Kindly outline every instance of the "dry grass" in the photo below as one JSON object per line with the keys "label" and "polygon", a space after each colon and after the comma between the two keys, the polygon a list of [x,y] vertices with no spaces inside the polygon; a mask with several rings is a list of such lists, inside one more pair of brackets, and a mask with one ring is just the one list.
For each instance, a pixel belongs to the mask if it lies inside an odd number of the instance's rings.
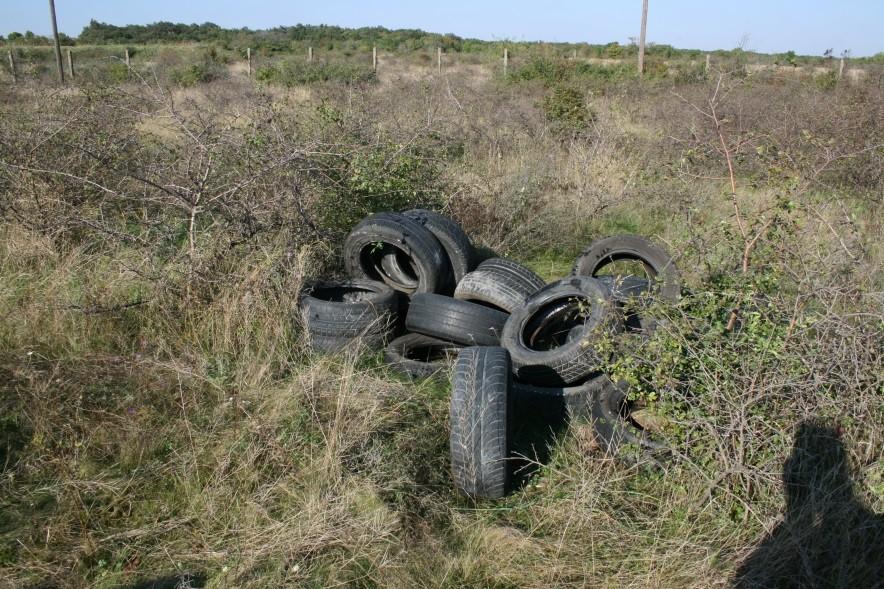
{"label": "dry grass", "polygon": [[[176,92],[171,107],[139,85],[60,96],[36,87],[0,90],[0,211],[0,468],[0,586],[116,587],[184,571],[206,573],[208,587],[721,587],[790,575],[808,582],[862,578],[861,566],[793,568],[783,549],[816,562],[829,546],[874,547],[884,500],[882,368],[881,148],[856,152],[884,141],[881,89],[871,86],[823,90],[808,81],[762,78],[736,89],[725,109],[738,163],[738,208],[751,227],[775,218],[758,243],[749,272],[740,272],[743,247],[727,186],[725,163],[695,106],[710,95],[708,81],[676,87],[622,83],[581,87],[595,116],[587,127],[562,134],[542,115],[543,84],[503,82],[475,63],[451,68],[439,79],[431,64],[365,87],[328,84],[282,91],[228,80]],[[656,338],[639,346],[627,362],[611,367],[662,395],[680,457],[661,470],[625,465],[599,455],[586,422],[556,432],[519,414],[521,449],[536,462],[524,483],[503,501],[474,503],[456,495],[448,475],[447,384],[406,382],[389,373],[376,356],[352,350],[326,358],[311,355],[293,308],[302,283],[337,270],[338,234],[318,223],[324,198],[346,181],[355,161],[390,147],[428,173],[406,182],[432,183],[440,205],[460,219],[479,244],[522,259],[550,278],[566,273],[576,252],[592,238],[622,230],[646,233],[677,252],[690,293]],[[783,465],[790,456],[818,492],[785,510],[796,470]],[[866,532],[819,534],[813,519]],[[240,193],[194,204],[192,194],[218,195],[242,183]],[[734,306],[745,312],[731,333],[722,327]],[[368,180],[404,181],[380,165]],[[837,429],[840,437],[802,434],[810,427]],[[351,182],[353,204],[374,194]],[[831,155],[839,156],[804,184]]]}

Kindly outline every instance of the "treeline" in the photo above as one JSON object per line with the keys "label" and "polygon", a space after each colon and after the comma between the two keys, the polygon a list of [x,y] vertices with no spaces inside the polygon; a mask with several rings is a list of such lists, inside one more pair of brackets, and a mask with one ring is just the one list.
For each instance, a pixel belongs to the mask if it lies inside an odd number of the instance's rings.
{"label": "treeline", "polygon": [[[75,39],[63,34],[61,40],[63,45],[137,45],[198,43],[211,44],[227,50],[243,50],[247,47],[266,53],[301,51],[308,45],[321,50],[359,51],[375,46],[384,51],[411,52],[442,47],[445,52],[480,53],[498,50],[503,44],[511,48],[521,48],[550,55],[567,56],[576,53],[581,57],[620,59],[634,57],[637,52],[636,44],[622,44],[615,42],[604,44],[490,41],[459,37],[453,34],[436,34],[417,29],[389,29],[382,27],[347,28],[327,25],[305,25],[283,26],[265,30],[227,29],[213,23],[191,24],[160,22],[144,25],[119,26],[92,20]],[[720,58],[751,59],[764,55],[738,49],[707,52],[694,49],[679,49],[663,44],[650,44],[647,49],[648,57],[662,59],[682,58],[696,60],[708,53]],[[832,57],[824,56],[802,56],[789,51],[784,53],[765,56],[766,60],[785,65],[803,65],[817,63]],[[4,44],[37,46],[50,44],[50,39],[27,30],[24,34],[15,32],[0,40]],[[884,52],[872,57],[858,59],[854,61],[884,62]]]}

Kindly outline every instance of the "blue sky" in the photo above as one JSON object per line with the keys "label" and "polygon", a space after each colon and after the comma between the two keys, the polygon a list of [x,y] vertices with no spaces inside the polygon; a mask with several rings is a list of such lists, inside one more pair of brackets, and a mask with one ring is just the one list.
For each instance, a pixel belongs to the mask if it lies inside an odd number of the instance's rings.
{"label": "blue sky", "polygon": [[[466,0],[319,0],[295,2],[275,0],[56,0],[60,31],[76,36],[91,18],[114,24],[144,24],[161,20],[192,23],[210,21],[225,27],[267,28],[292,24],[331,24],[350,27],[379,25],[391,28],[413,28],[485,39],[583,41],[592,43],[625,42],[639,34],[641,0],[490,1]],[[681,48],[728,49],[738,46],[745,38],[744,48],[767,52],[795,51],[802,54],[820,54],[828,47],[837,53],[849,48],[856,57],[884,51],[884,0],[650,0],[648,40]],[[46,0],[0,0],[0,34],[30,30],[41,35],[51,32]]]}

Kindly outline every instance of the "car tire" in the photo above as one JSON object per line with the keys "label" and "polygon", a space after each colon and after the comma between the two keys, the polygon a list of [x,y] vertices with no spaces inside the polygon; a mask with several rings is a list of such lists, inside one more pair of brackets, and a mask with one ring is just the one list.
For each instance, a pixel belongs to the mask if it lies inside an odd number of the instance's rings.
{"label": "car tire", "polygon": [[679,271],[672,257],[663,249],[644,237],[627,234],[608,237],[594,242],[576,259],[572,274],[578,276],[597,276],[598,271],[611,262],[622,260],[635,260],[641,262],[650,278],[657,283],[652,290],[663,300],[674,302],[679,299],[681,291],[681,279]]}
{"label": "car tire", "polygon": [[510,444],[511,382],[512,378],[509,356],[505,349],[498,347],[468,347],[459,353],[453,372],[450,408],[450,446],[452,474],[456,486],[462,493],[475,498],[499,498],[505,495],[509,483],[510,469],[508,462]]}
{"label": "car tire", "polygon": [[464,345],[499,346],[501,334],[507,321],[508,315],[502,311],[436,294],[422,293],[412,297],[406,319],[406,327],[409,331],[426,335]]}
{"label": "car tire", "polygon": [[[409,294],[427,292],[439,292],[449,288],[451,270],[443,247],[429,230],[414,219],[398,213],[377,213],[366,218],[357,225],[346,238],[343,249],[344,263],[347,272],[354,277],[382,281],[394,289]],[[384,268],[384,258],[391,254],[403,262],[398,264],[403,271],[411,270],[414,274],[407,283],[399,277],[389,274]]]}
{"label": "car tire", "polygon": [[562,386],[578,382],[601,369],[604,358],[599,355],[594,345],[598,339],[614,333],[619,329],[620,321],[613,304],[610,290],[596,279],[588,277],[570,277],[548,285],[530,297],[524,306],[513,313],[507,321],[500,342],[510,353],[517,377],[524,382],[544,386]]}
{"label": "car tire", "polygon": [[395,339],[389,343],[385,349],[385,360],[391,369],[399,373],[414,379],[426,378],[447,372],[451,367],[453,359],[460,346],[444,340],[416,333],[409,333]]}
{"label": "car tire", "polygon": [[510,261],[499,259],[485,261],[475,270],[465,275],[454,290],[454,298],[489,305],[509,313],[523,306],[528,298],[544,286],[544,281],[530,270]]}

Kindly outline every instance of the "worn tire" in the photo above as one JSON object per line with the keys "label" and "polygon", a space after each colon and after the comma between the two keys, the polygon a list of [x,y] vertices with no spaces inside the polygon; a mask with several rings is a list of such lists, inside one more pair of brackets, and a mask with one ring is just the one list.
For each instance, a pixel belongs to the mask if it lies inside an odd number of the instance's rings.
{"label": "worn tire", "polygon": [[[412,378],[427,378],[449,370],[451,363],[449,358],[461,347],[450,342],[421,334],[409,333],[395,339],[389,343],[385,349],[385,360],[391,369]],[[442,359],[435,359],[437,355],[442,355]]]}
{"label": "worn tire", "polygon": [[[515,311],[507,321],[500,342],[510,353],[514,370],[519,379],[528,383],[545,386],[560,386],[575,383],[600,370],[603,360],[592,346],[598,338],[615,332],[619,327],[619,317],[614,308],[610,290],[597,280],[589,277],[571,277],[550,284],[531,296],[523,307]],[[582,307],[588,304],[588,312]]]}
{"label": "worn tire", "polygon": [[525,285],[525,287],[536,291],[544,287],[546,283],[541,277],[531,270],[523,265],[509,259],[498,257],[494,257],[485,260],[478,265],[476,269],[493,272],[501,276],[508,276],[513,280]]}
{"label": "worn tire", "polygon": [[[442,291],[449,287],[450,267],[443,247],[430,231],[414,219],[398,213],[377,213],[366,218],[357,225],[346,238],[343,249],[345,268],[351,276],[382,281],[396,290],[410,294],[417,292],[433,292]],[[414,282],[404,283],[383,270],[383,257],[392,253],[405,257],[414,273]]]}
{"label": "worn tire", "polygon": [[652,292],[653,286],[651,281],[633,275],[622,276],[602,275],[595,277],[611,289],[613,298],[624,312],[624,326],[627,331],[649,334],[655,330],[658,324],[657,320],[645,316],[642,308],[648,301],[646,296]]}
{"label": "worn tire", "polygon": [[299,304],[314,350],[333,353],[353,340],[360,339],[371,349],[383,343],[393,326],[398,306],[397,294],[390,287],[380,282],[364,280],[320,281],[305,289],[300,295]]}
{"label": "worn tire", "polygon": [[669,446],[653,439],[649,434],[628,418],[626,385],[622,383],[618,385],[614,383],[604,374],[593,379],[596,390],[592,404],[590,414],[596,439],[602,449],[605,453],[622,461],[631,463],[647,460],[658,463],[669,454]]}
{"label": "worn tire", "polygon": [[472,497],[501,498],[506,493],[509,481],[510,470],[507,460],[509,456],[511,367],[508,354],[505,349],[497,347],[469,347],[459,353],[453,373],[450,409],[450,449],[453,480],[458,489]]}
{"label": "worn tire", "polygon": [[512,393],[516,401],[533,404],[540,411],[547,409],[563,411],[569,420],[582,419],[589,419],[595,399],[601,390],[597,376],[583,383],[570,386],[544,387],[514,380]]}
{"label": "worn tire", "polygon": [[667,252],[644,237],[629,234],[608,237],[594,242],[576,259],[572,274],[579,276],[595,276],[599,270],[609,263],[620,260],[635,260],[641,262],[649,276],[657,283],[653,289],[662,299],[673,302],[677,301],[681,292],[681,280],[679,271],[673,259]]}
{"label": "worn tire", "polygon": [[491,305],[509,313],[523,306],[528,298],[544,286],[544,281],[530,270],[508,260],[498,258],[484,262],[475,270],[465,275],[455,289],[454,298]]}
{"label": "worn tire", "polygon": [[477,263],[477,254],[468,236],[458,223],[446,216],[426,209],[412,209],[402,214],[413,219],[428,229],[437,239],[441,244],[447,255],[454,279],[452,286],[460,281],[464,275],[473,270]]}
{"label": "worn tire", "polygon": [[420,293],[412,298],[406,318],[406,328],[410,331],[465,345],[477,345],[492,346],[499,345],[501,337],[508,315],[501,311],[465,301],[458,300],[438,294]]}

